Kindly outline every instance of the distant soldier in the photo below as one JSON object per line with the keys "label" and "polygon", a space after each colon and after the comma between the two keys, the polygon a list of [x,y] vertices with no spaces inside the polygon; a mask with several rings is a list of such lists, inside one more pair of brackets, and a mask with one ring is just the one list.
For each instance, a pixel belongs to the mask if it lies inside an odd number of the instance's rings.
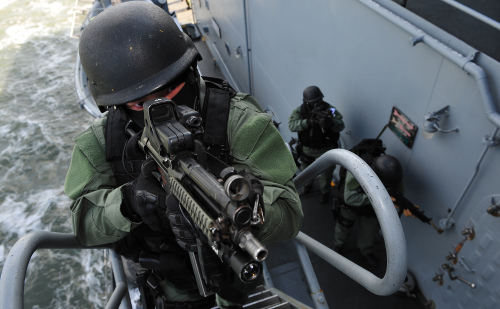
{"label": "distant soldier", "polygon": [[[317,86],[309,86],[303,92],[303,103],[299,108],[295,109],[289,118],[289,129],[293,132],[298,132],[299,143],[302,145],[302,152],[300,158],[302,171],[305,169],[319,157],[329,150],[334,149],[338,147],[339,132],[343,130],[345,126],[343,121],[343,117],[339,111],[331,105],[323,100],[324,96],[321,91]],[[331,183],[335,166],[333,166],[322,173],[319,180],[321,191],[321,198],[320,202],[323,204],[327,202],[331,189]],[[311,190],[312,182],[303,186],[302,194],[306,194]]]}
{"label": "distant soldier", "polygon": [[[342,255],[344,246],[348,239],[356,220],[358,223],[358,234],[357,245],[366,262],[371,266],[376,267],[380,266],[377,258],[373,253],[373,249],[375,238],[380,228],[378,220],[368,197],[359,183],[350,172],[346,171],[345,184],[340,188],[341,192],[338,201],[340,207],[340,211],[335,228],[335,238],[334,250]],[[380,155],[373,158],[369,163],[379,178],[386,187],[397,188],[397,191],[402,192],[402,167],[399,161],[394,157],[390,155]],[[365,161],[368,161],[369,156],[363,156]]]}

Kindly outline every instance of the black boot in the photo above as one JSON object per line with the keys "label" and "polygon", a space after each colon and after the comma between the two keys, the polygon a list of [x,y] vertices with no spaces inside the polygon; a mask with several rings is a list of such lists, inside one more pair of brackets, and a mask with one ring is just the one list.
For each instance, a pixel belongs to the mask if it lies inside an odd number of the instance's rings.
{"label": "black boot", "polygon": [[320,201],[321,204],[326,204],[328,201],[330,194],[329,192],[325,192],[327,193],[322,193]]}

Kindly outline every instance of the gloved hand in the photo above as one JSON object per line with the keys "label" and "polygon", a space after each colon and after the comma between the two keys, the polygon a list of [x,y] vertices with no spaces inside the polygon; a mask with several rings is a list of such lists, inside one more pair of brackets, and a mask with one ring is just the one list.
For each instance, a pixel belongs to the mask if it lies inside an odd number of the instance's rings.
{"label": "gloved hand", "polygon": [[323,118],[319,120],[319,124],[321,127],[328,128],[332,126],[333,126],[334,122],[333,118],[329,117],[323,117]]}
{"label": "gloved hand", "polygon": [[310,128],[311,127],[312,127],[319,124],[318,121],[319,120],[317,120],[313,117],[309,117],[311,118],[307,118],[307,122]]}
{"label": "gloved hand", "polygon": [[[398,211],[398,214],[401,215],[401,212],[400,207],[398,201],[395,197],[391,196],[391,200],[393,201],[395,207]],[[411,211],[411,210],[404,208],[406,209],[403,209],[402,213],[407,217],[411,216],[415,218],[416,217]],[[415,208],[419,209],[420,208],[418,205],[414,205],[415,207]],[[389,193],[389,190],[388,191]]]}
{"label": "gloved hand", "polygon": [[157,171],[157,166],[155,160],[149,159],[143,163],[139,177],[132,182],[123,187],[123,192],[124,198],[121,209],[125,216],[134,221],[142,221],[153,230],[158,231],[168,230],[170,227],[169,222],[166,216],[166,198],[167,194],[161,186],[158,180],[154,177],[153,172]]}
{"label": "gloved hand", "polygon": [[167,198],[167,216],[172,230],[175,235],[177,244],[182,248],[187,251],[193,252],[197,251],[197,246],[194,223],[187,221],[192,219],[190,217],[186,210],[181,213],[180,204],[177,198],[173,195],[169,194]]}
{"label": "gloved hand", "polygon": [[[199,238],[197,240],[195,233],[195,228],[191,218],[185,210],[181,212],[181,206],[177,198],[170,193],[167,197],[167,216],[170,222],[171,228],[176,237],[177,244],[186,251],[194,252],[198,252],[199,254],[200,261],[207,275],[207,279],[212,285],[221,286],[228,282],[228,268],[223,264],[219,258],[208,244],[204,242]],[[200,251],[197,250],[199,245]]]}

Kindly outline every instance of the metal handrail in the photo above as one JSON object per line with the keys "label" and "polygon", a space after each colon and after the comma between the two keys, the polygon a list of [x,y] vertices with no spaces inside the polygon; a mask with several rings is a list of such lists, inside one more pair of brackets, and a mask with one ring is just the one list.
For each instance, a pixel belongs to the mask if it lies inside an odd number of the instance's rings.
{"label": "metal handrail", "polygon": [[[316,309],[329,309],[326,299],[318,281],[310,259],[305,246],[296,238],[294,241],[295,247],[308,285],[311,297]],[[302,233],[300,231],[299,235]]]}
{"label": "metal handrail", "polygon": [[398,291],[404,281],[407,271],[407,254],[406,243],[401,223],[393,203],[385,187],[372,169],[359,157],[350,151],[342,149],[334,149],[327,152],[317,159],[295,178],[295,184],[298,189],[329,167],[339,164],[351,172],[367,194],[378,218],[386,246],[387,260],[387,266],[385,276],[381,279],[305,234],[300,231],[295,239],[330,264],[338,269],[376,295],[390,295]]}
{"label": "metal handrail", "polygon": [[500,30],[500,23],[474,10],[469,7],[458,2],[454,0],[441,0],[441,1],[446,3],[451,6],[452,6],[461,11],[497,29],[498,30]]}
{"label": "metal handrail", "polygon": [[[315,291],[320,290],[308,256],[302,245],[350,277],[373,293],[379,295],[389,295],[395,293],[403,283],[407,270],[406,244],[400,221],[393,204],[383,185],[371,168],[360,158],[351,152],[343,149],[336,149],[329,151],[319,158],[299,175],[295,179],[295,183],[298,189],[324,170],[336,164],[340,164],[353,174],[364,189],[370,199],[379,220],[386,245],[387,257],[387,267],[385,276],[381,279],[308,236],[300,231],[295,240],[301,244],[296,246],[310,287]],[[18,240],[10,251],[4,265],[0,278],[0,309],[24,309],[24,283],[28,264],[34,252],[39,249],[84,249],[107,248],[103,246],[89,247],[82,246],[73,234],[38,231],[27,235]],[[119,308],[121,302],[122,308],[131,308],[124,272],[120,258],[114,251],[110,250],[112,259],[113,271],[117,285],[105,308]],[[318,293],[313,300],[318,308],[328,308],[322,293]]]}
{"label": "metal handrail", "polygon": [[[389,0],[357,0],[392,23],[412,35],[413,46],[421,42],[434,50],[459,67],[474,78],[482,101],[483,109],[487,118],[496,128],[500,128],[500,113],[497,109],[498,102],[495,102],[488,80],[488,75],[483,67],[473,62],[478,51],[473,49],[469,50],[469,55],[463,55],[458,51],[453,49],[441,41],[420,29],[417,25],[412,24],[411,22],[396,14],[384,6],[394,5]],[[457,202],[447,216],[439,221],[440,228],[445,229],[450,229],[453,225],[453,215],[464,197],[476,176],[474,173]],[[492,144],[486,144],[485,148],[476,166],[476,173],[482,160],[482,158],[486,153]],[[498,130],[494,129],[493,134],[486,139],[490,142],[494,141]],[[385,2],[389,2],[383,5],[381,5]]]}
{"label": "metal handrail", "polygon": [[[39,231],[28,234],[17,241],[10,251],[4,265],[0,278],[0,309],[24,309],[24,285],[28,264],[34,252],[39,249],[86,249],[107,248],[104,246],[99,246],[87,247],[80,244],[75,235],[70,234],[43,231]],[[128,292],[123,268],[113,267],[113,271],[117,285],[117,289],[113,292],[112,296],[106,307],[110,309],[118,308],[122,299]],[[110,249],[112,258],[116,263],[117,254]],[[129,307],[125,302],[123,308],[131,308],[130,301],[128,301]]]}
{"label": "metal handrail", "polygon": [[357,0],[361,3],[413,36],[413,45],[423,42],[428,46],[445,57],[466,72],[474,77],[482,100],[483,108],[488,120],[497,127],[500,128],[500,114],[497,108],[490,88],[486,71],[480,66],[473,62],[474,58],[478,51],[473,49],[469,50],[469,55],[463,55],[458,51],[453,49],[449,46],[422,30],[417,26],[384,6],[395,5],[390,0]]}
{"label": "metal handrail", "polygon": [[[106,1],[106,5],[102,0],[100,1],[96,1],[95,0],[87,15],[82,25],[86,25],[91,19],[91,18],[95,16],[106,8],[108,4],[111,4],[110,1]],[[75,0],[75,3],[73,8],[73,12],[72,23],[70,32],[69,36],[72,38],[79,39],[79,38],[80,37],[75,35],[76,20],[77,15],[77,11],[79,11],[79,4],[80,0]],[[85,14],[85,11],[81,12]]]}

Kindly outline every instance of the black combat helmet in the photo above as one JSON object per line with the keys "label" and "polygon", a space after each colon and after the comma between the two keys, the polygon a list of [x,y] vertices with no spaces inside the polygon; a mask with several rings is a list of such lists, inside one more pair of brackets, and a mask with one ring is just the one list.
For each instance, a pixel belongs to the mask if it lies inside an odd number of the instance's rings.
{"label": "black combat helmet", "polygon": [[305,103],[312,102],[316,102],[321,100],[324,96],[321,91],[317,86],[310,86],[306,88],[305,88],[303,92],[303,102]]}
{"label": "black combat helmet", "polygon": [[372,163],[371,166],[373,170],[377,175],[380,179],[384,185],[397,185],[402,179],[402,167],[398,159],[393,156],[389,155],[383,155],[375,158]]}
{"label": "black combat helmet", "polygon": [[171,86],[171,83],[182,76],[190,66],[196,67],[196,63],[201,57],[190,38],[179,29],[170,15],[159,7],[151,3],[140,1],[132,1],[119,4],[107,9],[92,19],[82,33],[79,46],[80,59],[84,70],[88,78],[89,89],[98,106],[105,106],[118,105],[133,101],[166,87]]}

